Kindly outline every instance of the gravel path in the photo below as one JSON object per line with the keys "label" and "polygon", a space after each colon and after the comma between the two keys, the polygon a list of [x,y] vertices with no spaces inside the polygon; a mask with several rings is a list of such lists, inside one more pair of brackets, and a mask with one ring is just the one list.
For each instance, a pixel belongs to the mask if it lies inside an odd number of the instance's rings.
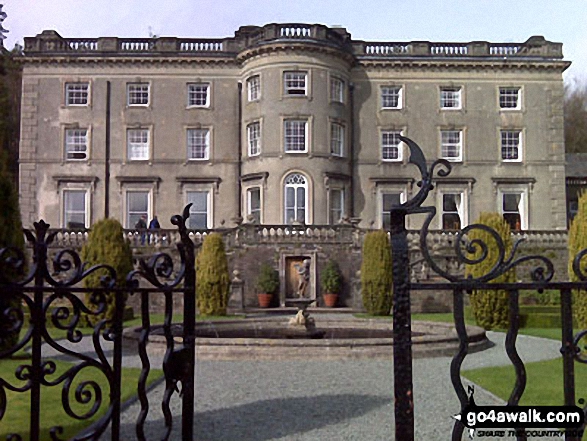
{"label": "gravel path", "polygon": [[[392,360],[282,361],[243,361],[199,361],[196,365],[195,439],[201,441],[255,441],[274,440],[293,441],[338,440],[394,440],[393,369]],[[449,370],[451,357],[429,358],[413,361],[416,440],[449,440],[453,424],[451,416],[461,410],[450,381]],[[519,335],[517,346],[524,363],[558,357],[560,342]],[[510,364],[504,349],[504,334],[489,332],[488,337],[496,346],[466,357],[463,369]],[[164,427],[160,404],[164,388],[161,383],[149,393],[151,409],[144,428],[149,440],[162,439]],[[139,408],[138,402],[123,411],[121,440],[135,440],[135,423]],[[174,423],[171,439],[181,441],[181,403],[176,393],[171,403]],[[478,405],[503,404],[500,400],[477,387],[475,397]],[[123,356],[125,366],[141,366],[137,356]],[[151,357],[152,367],[160,365],[161,357]],[[487,437],[475,439],[492,440]],[[535,438],[544,441],[548,438]]]}

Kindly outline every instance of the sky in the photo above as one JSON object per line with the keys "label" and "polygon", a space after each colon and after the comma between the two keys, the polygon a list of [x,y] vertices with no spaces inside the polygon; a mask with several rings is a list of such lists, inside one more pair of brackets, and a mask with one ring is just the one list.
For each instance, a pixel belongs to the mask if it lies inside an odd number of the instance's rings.
{"label": "sky", "polygon": [[115,36],[122,37],[147,37],[151,35],[201,38],[208,37],[231,37],[241,25],[263,25],[269,23],[318,23],[330,26],[337,25],[345,27],[354,39],[372,41],[414,41],[423,40],[445,42],[487,41],[494,42],[524,42],[532,35],[542,35],[548,40],[562,43],[565,59],[574,62],[564,75],[567,83],[587,83],[587,0],[325,0],[165,0],[0,0],[7,15],[3,25],[8,31],[4,45],[11,50],[15,43],[23,44],[24,36],[33,36],[47,29],[56,30],[62,37],[71,38]]}

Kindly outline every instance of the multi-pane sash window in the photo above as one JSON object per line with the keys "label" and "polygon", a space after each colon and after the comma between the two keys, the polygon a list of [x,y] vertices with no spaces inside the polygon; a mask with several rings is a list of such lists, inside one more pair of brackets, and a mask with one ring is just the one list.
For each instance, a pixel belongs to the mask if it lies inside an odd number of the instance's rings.
{"label": "multi-pane sash window", "polygon": [[65,83],[65,96],[66,105],[77,106],[84,106],[88,105],[89,97],[89,83],[86,82],[82,83]]}
{"label": "multi-pane sash window", "polygon": [[187,203],[192,203],[190,210],[190,216],[188,220],[188,228],[193,229],[208,229],[209,227],[208,221],[209,217],[209,191],[187,191]]}
{"label": "multi-pane sash window", "polygon": [[330,192],[330,196],[329,203],[330,201],[329,214],[329,219],[331,224],[335,224],[340,222],[344,214],[344,190],[340,189],[331,189]]}
{"label": "multi-pane sash window", "polygon": [[306,134],[307,124],[307,120],[284,120],[284,136],[285,152],[307,152],[307,139]]}
{"label": "multi-pane sash window", "polygon": [[440,107],[443,109],[460,109],[462,105],[461,98],[461,87],[446,87],[440,89]]}
{"label": "multi-pane sash window", "polygon": [[522,157],[521,151],[522,143],[522,136],[521,131],[517,130],[501,130],[501,156],[502,160],[507,161],[521,161]]}
{"label": "multi-pane sash window", "polygon": [[189,83],[188,86],[188,107],[210,107],[210,83]]}
{"label": "multi-pane sash window", "polygon": [[344,82],[338,78],[332,77],[330,80],[330,101],[342,103],[344,102]]}
{"label": "multi-pane sash window", "polygon": [[509,224],[511,230],[518,231],[522,229],[523,193],[519,192],[513,192],[511,193],[502,193],[501,209],[504,220]]}
{"label": "multi-pane sash window", "polygon": [[189,160],[205,160],[209,159],[210,137],[210,133],[209,129],[187,129],[187,155]]}
{"label": "multi-pane sash window", "polygon": [[382,160],[387,161],[402,161],[402,154],[401,143],[400,139],[401,131],[382,131],[381,134],[381,142]]}
{"label": "multi-pane sash window", "polygon": [[441,130],[441,157],[450,161],[462,161],[462,131],[458,130]]}
{"label": "multi-pane sash window", "polygon": [[130,106],[145,106],[149,104],[149,91],[150,87],[148,83],[128,83],[127,86],[127,104]]}
{"label": "multi-pane sash window", "polygon": [[381,89],[381,107],[391,109],[398,109],[402,108],[402,87],[398,86],[382,86]]}
{"label": "multi-pane sash window", "polygon": [[382,210],[381,216],[382,224],[382,229],[389,230],[391,226],[391,211],[392,207],[397,206],[401,204],[401,193],[383,193],[381,202]]}
{"label": "multi-pane sash window", "polygon": [[134,228],[138,221],[142,218],[147,221],[150,217],[150,204],[149,191],[126,191],[126,214],[127,228]]}
{"label": "multi-pane sash window", "polygon": [[448,230],[459,230],[463,224],[463,219],[460,217],[463,212],[463,197],[462,193],[446,193],[442,195],[442,228]]}
{"label": "multi-pane sash window", "polygon": [[88,142],[87,129],[67,129],[65,132],[65,152],[67,160],[86,160],[88,157]]}
{"label": "multi-pane sash window", "polygon": [[87,224],[86,202],[87,192],[84,190],[65,190],[63,193],[63,224],[64,228],[86,228]]}
{"label": "multi-pane sash window", "polygon": [[287,95],[307,95],[307,72],[289,71],[291,72],[284,72],[284,93]]}
{"label": "multi-pane sash window", "polygon": [[149,160],[149,129],[128,129],[127,132],[127,154],[129,160]]}
{"label": "multi-pane sash window", "polygon": [[344,156],[344,126],[340,124],[336,123],[331,123],[331,154],[335,156],[340,156],[340,157]]}
{"label": "multi-pane sash window", "polygon": [[255,101],[260,99],[261,89],[260,78],[257,74],[256,76],[250,77],[247,81],[247,91],[248,101]]}
{"label": "multi-pane sash window", "polygon": [[247,128],[248,152],[249,156],[259,155],[261,150],[261,139],[260,122],[255,122],[248,125]]}
{"label": "multi-pane sash window", "polygon": [[499,89],[499,104],[501,109],[514,109],[512,110],[520,109],[521,105],[520,94],[520,87],[505,87]]}
{"label": "multi-pane sash window", "polygon": [[261,193],[259,187],[255,187],[247,190],[247,215],[250,221],[256,223],[260,223],[261,219]]}
{"label": "multi-pane sash window", "polygon": [[299,174],[291,174],[286,178],[285,185],[285,223],[300,222],[304,223],[307,221],[306,216],[306,205],[307,185],[306,178]]}

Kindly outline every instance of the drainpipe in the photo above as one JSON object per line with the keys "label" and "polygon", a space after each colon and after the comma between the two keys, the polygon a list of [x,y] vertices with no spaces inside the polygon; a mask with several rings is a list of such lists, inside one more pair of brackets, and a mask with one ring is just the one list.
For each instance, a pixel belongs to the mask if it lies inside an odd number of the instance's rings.
{"label": "drainpipe", "polygon": [[348,217],[352,219],[355,217],[354,200],[354,131],[354,84],[349,82],[349,105],[350,109],[349,126],[349,165],[351,177],[350,176],[349,193],[349,202],[350,210],[348,210]]}
{"label": "drainpipe", "polygon": [[105,125],[105,164],[104,187],[104,218],[108,218],[109,216],[110,170],[110,152],[111,144],[110,146],[111,134],[111,85],[110,81],[106,81],[106,102]]}
{"label": "drainpipe", "polygon": [[236,218],[238,219],[242,218],[242,185],[241,181],[242,171],[242,83],[240,80],[238,83],[238,129],[237,156],[238,160],[237,179],[237,192],[238,190],[237,199],[237,213]]}

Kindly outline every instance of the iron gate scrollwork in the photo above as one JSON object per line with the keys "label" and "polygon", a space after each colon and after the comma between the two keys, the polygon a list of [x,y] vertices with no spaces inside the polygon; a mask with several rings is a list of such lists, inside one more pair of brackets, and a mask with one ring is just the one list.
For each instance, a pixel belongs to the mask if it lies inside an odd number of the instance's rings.
{"label": "iron gate scrollwork", "polygon": [[[587,357],[580,347],[581,340],[587,336],[587,329],[573,336],[572,289],[587,289],[587,274],[583,260],[587,254],[587,250],[580,251],[574,259],[573,270],[581,282],[554,282],[554,265],[549,258],[539,255],[518,256],[521,240],[517,241],[507,254],[505,244],[497,232],[489,227],[479,224],[469,225],[457,232],[453,245],[455,261],[459,264],[476,265],[488,259],[489,244],[470,233],[477,231],[488,233],[498,251],[498,257],[488,271],[477,277],[459,275],[444,270],[434,261],[427,239],[430,225],[436,213],[435,206],[422,206],[432,188],[435,169],[439,167],[437,174],[441,178],[449,175],[452,168],[448,161],[441,159],[434,161],[428,168],[423,152],[413,140],[405,137],[399,137],[411,149],[409,163],[416,165],[420,172],[419,190],[413,198],[391,210],[391,234],[394,287],[394,304],[393,308],[394,340],[395,434],[396,440],[409,441],[414,439],[410,306],[410,290],[447,290],[453,293],[454,322],[459,339],[459,348],[452,360],[450,368],[450,377],[462,411],[468,406],[469,399],[460,375],[462,364],[468,353],[468,340],[464,314],[464,295],[478,289],[489,290],[506,290],[509,298],[509,323],[505,343],[506,352],[514,368],[516,380],[508,401],[507,406],[517,406],[526,388],[526,370],[516,348],[516,340],[520,326],[519,305],[519,290],[558,290],[561,300],[561,312],[563,372],[564,405],[576,406],[574,371],[574,362],[587,363]],[[443,278],[447,282],[421,283],[410,283],[408,271],[409,263],[405,216],[419,213],[427,215],[419,234],[419,247],[423,258],[433,273]],[[512,283],[497,283],[496,279],[519,265],[535,262],[527,281]],[[458,441],[462,439],[465,426],[455,419],[451,440]],[[579,440],[573,432],[565,433],[565,440]],[[518,440],[525,440],[527,434],[523,431],[516,435]]]}
{"label": "iron gate scrollwork", "polygon": [[[138,383],[138,393],[141,409],[136,424],[136,435],[139,440],[145,440],[144,425],[149,409],[146,389],[150,366],[147,348],[150,331],[149,300],[152,295],[163,295],[165,300],[165,314],[163,330],[167,343],[163,364],[165,379],[165,390],[162,406],[166,429],[165,440],[170,436],[173,421],[169,403],[174,392],[180,389],[182,402],[182,439],[193,439],[195,336],[195,247],[185,226],[191,204],[185,207],[183,214],[174,216],[171,221],[178,229],[181,239],[177,244],[180,260],[178,265],[167,253],[156,253],[146,262],[140,259],[139,268],[126,275],[126,286],[117,286],[115,269],[105,264],[87,268],[76,251],[66,249],[49,258],[48,247],[54,240],[57,232],[49,233],[49,225],[42,220],[34,224],[34,232],[24,229],[25,236],[32,252],[32,262],[26,275],[16,280],[13,274],[22,274],[27,266],[25,252],[15,248],[0,249],[0,295],[16,296],[30,316],[28,320],[20,308],[9,307],[0,312],[0,320],[11,323],[10,330],[20,330],[20,338],[12,347],[0,353],[0,360],[7,359],[24,349],[30,351],[30,358],[16,368],[13,381],[0,377],[0,422],[4,417],[8,407],[7,391],[14,393],[30,392],[30,427],[29,438],[34,441],[48,435],[41,433],[40,418],[42,387],[62,387],[62,406],[69,417],[79,420],[87,420],[104,411],[99,420],[73,439],[80,440],[98,439],[110,425],[112,440],[119,440],[120,434],[123,310],[126,295],[140,295],[142,326],[138,349],[142,365]],[[106,296],[115,296],[115,317],[111,324],[102,319],[93,328],[91,339],[94,357],[74,348],[84,337],[80,329],[85,315],[98,315],[106,309]],[[176,348],[171,329],[173,295],[184,296],[182,348]],[[58,373],[55,361],[43,355],[45,348],[49,348],[61,356],[65,355],[72,364],[63,373]],[[77,287],[88,275],[100,270],[108,274],[101,277],[101,287],[93,289]],[[97,369],[106,381],[107,387],[102,386],[96,379],[81,379],[80,373],[90,368]],[[48,430],[51,440],[62,440],[63,426],[56,425]],[[49,325],[66,332],[66,339],[55,340],[49,331]],[[89,309],[79,296],[90,293],[96,309]],[[22,434],[12,433],[6,438],[12,441],[22,441]],[[78,405],[83,405],[84,412],[79,410]]]}

